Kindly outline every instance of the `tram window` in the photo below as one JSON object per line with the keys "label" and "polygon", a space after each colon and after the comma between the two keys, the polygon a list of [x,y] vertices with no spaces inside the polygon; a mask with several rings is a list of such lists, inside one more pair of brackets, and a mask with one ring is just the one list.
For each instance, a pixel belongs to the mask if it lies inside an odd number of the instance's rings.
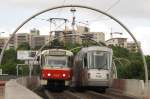
{"label": "tram window", "polygon": [[45,63],[45,59],[43,55],[41,58],[41,64],[44,65]]}
{"label": "tram window", "polygon": [[84,67],[87,67],[87,55],[85,55],[84,58]]}
{"label": "tram window", "polygon": [[46,59],[45,62],[46,66],[51,66],[64,67],[68,66],[68,57],[62,56],[61,57],[55,56],[48,56],[44,59]]}
{"label": "tram window", "polygon": [[74,58],[72,55],[71,60],[71,68],[73,66]]}
{"label": "tram window", "polygon": [[88,68],[101,68],[106,69],[108,65],[108,56],[107,52],[98,51],[96,52],[89,52],[88,55]]}
{"label": "tram window", "polygon": [[73,57],[70,57],[69,55],[68,60],[68,66],[71,67],[72,67],[73,61]]}

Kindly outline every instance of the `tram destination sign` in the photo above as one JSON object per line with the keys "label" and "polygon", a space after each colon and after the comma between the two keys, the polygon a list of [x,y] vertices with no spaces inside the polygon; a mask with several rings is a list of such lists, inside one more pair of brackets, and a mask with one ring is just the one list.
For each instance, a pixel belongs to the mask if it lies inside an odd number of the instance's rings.
{"label": "tram destination sign", "polygon": [[66,52],[64,51],[49,51],[49,55],[55,56],[59,55],[57,56],[60,56],[66,55]]}

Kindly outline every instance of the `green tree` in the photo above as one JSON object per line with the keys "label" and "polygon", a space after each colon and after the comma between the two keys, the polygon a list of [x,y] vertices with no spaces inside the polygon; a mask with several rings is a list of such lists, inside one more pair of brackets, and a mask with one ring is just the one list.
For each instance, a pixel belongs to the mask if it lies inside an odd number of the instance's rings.
{"label": "green tree", "polygon": [[5,64],[2,64],[0,67],[1,68],[2,68],[4,74],[9,74],[13,75],[16,74],[16,65],[18,65],[14,62],[9,62]]}
{"label": "green tree", "polygon": [[121,67],[116,67],[118,68],[118,72],[119,78],[131,79],[135,78],[133,79],[144,79],[144,70],[142,62],[138,61],[132,61],[130,65],[125,66]]}
{"label": "green tree", "polygon": [[29,43],[25,42],[23,43],[22,43],[18,46],[17,50],[30,50],[30,46]]}
{"label": "green tree", "polygon": [[16,74],[16,65],[20,63],[24,63],[21,61],[17,60],[17,53],[15,49],[8,49],[10,50],[6,50],[4,53],[4,56],[2,61],[2,65],[0,67],[1,68],[3,69],[3,73],[10,74]]}
{"label": "green tree", "polygon": [[17,60],[17,53],[15,49],[8,49],[10,50],[6,50],[4,53],[3,60],[2,59],[2,64],[11,63],[12,62],[16,62]]}
{"label": "green tree", "polygon": [[81,44],[75,43],[65,43],[65,49],[70,50],[75,54],[80,50]]}
{"label": "green tree", "polygon": [[130,63],[131,64],[127,64],[127,62],[123,61],[121,61],[123,65],[123,66],[118,62],[116,62],[117,70],[119,79],[120,78],[131,78],[140,79],[144,79],[144,68],[140,53],[137,53],[129,52],[127,49],[119,47],[114,47],[113,45],[112,49],[113,49],[114,56],[118,58],[122,58],[129,61]]}
{"label": "green tree", "polygon": [[83,46],[87,46],[98,45],[97,43],[89,39],[83,39],[82,44]]}
{"label": "green tree", "polygon": [[114,56],[116,57],[123,58],[129,58],[130,54],[128,50],[125,48],[124,48],[117,46],[118,47],[112,46]]}
{"label": "green tree", "polygon": [[49,47],[54,48],[63,48],[64,47],[64,43],[60,41],[58,40],[60,39],[56,39],[51,42],[51,46]]}

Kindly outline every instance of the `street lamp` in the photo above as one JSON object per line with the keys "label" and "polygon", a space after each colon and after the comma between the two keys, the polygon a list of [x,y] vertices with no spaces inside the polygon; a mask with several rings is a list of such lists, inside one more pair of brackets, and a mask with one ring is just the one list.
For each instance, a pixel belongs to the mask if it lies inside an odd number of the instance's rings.
{"label": "street lamp", "polygon": [[122,35],[124,33],[118,32],[112,32],[110,33],[111,37],[112,38],[113,38],[113,34],[117,34]]}
{"label": "street lamp", "polygon": [[0,32],[1,33],[6,33],[4,32]]}

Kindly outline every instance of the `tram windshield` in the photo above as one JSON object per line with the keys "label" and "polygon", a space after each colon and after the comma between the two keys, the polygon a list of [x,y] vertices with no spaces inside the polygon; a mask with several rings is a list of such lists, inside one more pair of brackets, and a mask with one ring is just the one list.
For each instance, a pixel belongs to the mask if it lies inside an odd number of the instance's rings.
{"label": "tram windshield", "polygon": [[67,59],[69,59],[65,56],[46,56],[45,61],[45,66],[58,67],[66,67],[67,65]]}
{"label": "tram windshield", "polygon": [[95,69],[107,69],[108,67],[108,61],[109,57],[108,56],[108,52],[100,51],[91,51],[93,52],[88,52],[87,55],[88,68]]}

